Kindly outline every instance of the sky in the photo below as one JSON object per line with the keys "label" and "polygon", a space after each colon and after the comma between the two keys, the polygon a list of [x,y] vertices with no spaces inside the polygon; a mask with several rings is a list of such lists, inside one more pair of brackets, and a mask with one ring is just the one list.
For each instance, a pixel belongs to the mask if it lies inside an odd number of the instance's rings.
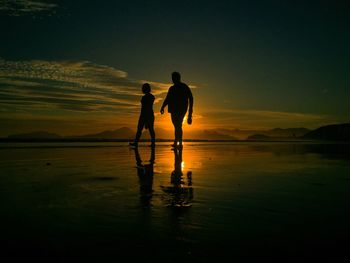
{"label": "sky", "polygon": [[316,128],[325,124],[350,122],[350,76],[348,72],[350,57],[350,4],[346,1],[132,1],[54,0],[50,1],[0,0],[0,136],[11,134],[41,130],[67,135],[85,134],[115,129],[125,126],[135,129],[140,109],[141,85],[146,82],[150,83],[155,97],[156,128],[172,129],[169,114],[159,115],[159,109],[168,89],[171,85],[171,72],[178,71],[182,74],[182,80],[190,86],[194,95],[194,113],[192,126],[185,125],[185,129],[261,129],[297,127]]}

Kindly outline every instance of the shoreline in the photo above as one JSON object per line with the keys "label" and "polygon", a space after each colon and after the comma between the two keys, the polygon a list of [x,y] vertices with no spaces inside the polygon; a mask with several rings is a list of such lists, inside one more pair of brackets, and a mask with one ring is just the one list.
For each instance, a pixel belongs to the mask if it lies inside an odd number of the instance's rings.
{"label": "shoreline", "polygon": [[[31,138],[0,138],[0,143],[63,143],[68,143],[91,142],[129,142],[134,140],[132,139],[109,139],[87,138],[68,138],[52,139],[42,138],[44,139],[38,138],[37,139]],[[261,140],[222,140],[200,139],[184,139],[183,142],[206,142],[210,143],[212,142],[235,143],[246,142],[250,143],[261,142],[275,142],[298,143],[337,143],[337,144],[341,143],[350,144],[350,141],[334,140],[322,140],[300,139],[279,139],[275,138],[277,139]],[[173,139],[156,139],[156,142],[160,143],[165,142],[173,142]],[[150,142],[150,139],[142,139],[138,142]]]}

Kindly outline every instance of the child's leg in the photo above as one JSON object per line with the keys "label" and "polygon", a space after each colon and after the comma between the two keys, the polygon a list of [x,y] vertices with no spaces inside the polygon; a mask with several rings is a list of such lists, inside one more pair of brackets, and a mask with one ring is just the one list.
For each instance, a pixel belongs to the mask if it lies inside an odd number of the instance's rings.
{"label": "child's leg", "polygon": [[152,117],[150,121],[149,125],[148,129],[149,127],[149,132],[151,137],[151,141],[153,145],[155,142],[155,138],[154,123],[154,117]]}
{"label": "child's leg", "polygon": [[149,127],[149,130],[151,138],[151,142],[154,143],[155,141],[155,133],[153,125]]}
{"label": "child's leg", "polygon": [[138,122],[137,131],[135,138],[135,142],[138,142],[142,134],[142,131],[144,126],[144,122],[143,118],[140,117]]}

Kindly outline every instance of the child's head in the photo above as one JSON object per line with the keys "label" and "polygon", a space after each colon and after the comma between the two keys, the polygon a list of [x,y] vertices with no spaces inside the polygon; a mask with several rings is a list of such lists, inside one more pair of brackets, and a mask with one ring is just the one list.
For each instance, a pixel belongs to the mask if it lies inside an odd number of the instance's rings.
{"label": "child's head", "polygon": [[142,91],[145,95],[146,94],[151,92],[151,87],[149,83],[144,83],[142,86]]}

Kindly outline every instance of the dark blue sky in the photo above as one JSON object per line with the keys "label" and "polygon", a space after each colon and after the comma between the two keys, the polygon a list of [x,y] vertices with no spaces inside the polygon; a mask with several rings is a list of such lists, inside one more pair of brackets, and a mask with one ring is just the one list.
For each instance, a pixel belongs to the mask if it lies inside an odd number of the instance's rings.
{"label": "dark blue sky", "polygon": [[[2,35],[0,57],[7,61],[28,61],[32,60],[53,61],[88,61],[100,65],[104,65],[125,71],[131,79],[168,83],[172,71],[176,70],[182,72],[184,81],[199,87],[195,92],[197,105],[201,116],[205,116],[205,110],[212,109],[219,115],[221,109],[224,115],[228,112],[251,111],[276,112],[317,115],[320,119],[307,121],[305,125],[317,126],[326,122],[349,121],[350,108],[347,104],[350,98],[350,77],[348,73],[350,54],[350,5],[345,1],[308,1],[303,2],[296,1],[81,1],[50,1],[58,6],[43,11],[19,12],[15,17],[7,10],[2,10],[0,23]],[[289,126],[293,126],[293,117]]]}

